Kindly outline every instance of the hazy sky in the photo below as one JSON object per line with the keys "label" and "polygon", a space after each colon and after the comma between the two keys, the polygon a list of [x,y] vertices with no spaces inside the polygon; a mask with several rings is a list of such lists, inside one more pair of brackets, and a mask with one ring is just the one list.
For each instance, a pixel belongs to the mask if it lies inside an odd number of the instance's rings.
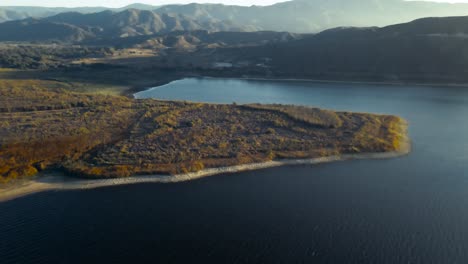
{"label": "hazy sky", "polygon": [[[175,3],[179,3],[183,4],[195,2],[204,3],[221,3],[235,5],[268,5],[280,2],[284,2],[285,0],[212,0],[39,0],[0,0],[0,6],[40,6],[63,7],[90,6],[121,7],[135,2],[156,5],[161,5]],[[435,0],[438,2],[468,2],[468,0]]]}

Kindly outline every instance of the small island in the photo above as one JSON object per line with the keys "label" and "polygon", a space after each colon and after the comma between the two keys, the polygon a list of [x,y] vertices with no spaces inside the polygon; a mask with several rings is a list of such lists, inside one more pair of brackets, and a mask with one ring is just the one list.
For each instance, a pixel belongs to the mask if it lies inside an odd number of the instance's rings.
{"label": "small island", "polygon": [[[122,96],[94,93],[82,93],[74,90],[76,84],[49,80],[1,80],[0,86],[0,185],[5,186],[19,179],[27,179],[46,169],[54,169],[76,178],[97,179],[126,178],[138,175],[169,175],[173,177],[206,171],[211,175],[215,169],[244,165],[242,169],[266,168],[257,164],[294,164],[293,161],[360,156],[373,157],[369,154],[393,156],[406,154],[409,150],[406,121],[396,116],[341,112],[299,106],[250,104],[238,105],[234,103],[229,105],[155,100],[150,99],[138,100]],[[219,170],[220,174],[230,170]]]}

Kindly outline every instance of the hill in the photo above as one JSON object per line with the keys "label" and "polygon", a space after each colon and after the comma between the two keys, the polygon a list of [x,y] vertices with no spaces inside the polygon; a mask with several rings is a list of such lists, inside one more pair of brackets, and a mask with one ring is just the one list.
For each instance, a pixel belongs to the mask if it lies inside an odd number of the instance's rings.
{"label": "hill", "polygon": [[468,14],[468,4],[460,3],[456,4],[421,1],[387,0],[294,0],[267,6],[244,6],[213,4],[196,4],[156,6],[140,4],[135,4],[116,9],[100,7],[63,8],[27,7],[0,7],[0,22],[12,20],[19,20],[31,17],[42,18],[63,13],[76,12],[85,14],[106,11],[119,12],[130,9],[149,10],[161,14],[170,14],[178,16],[184,16],[200,23],[219,23],[227,21],[243,27],[250,27],[259,30],[284,31],[299,33],[315,33],[328,29],[341,26],[353,26],[357,27],[376,26],[384,26],[411,21],[415,19],[426,17],[463,16]]}
{"label": "hill", "polygon": [[207,30],[212,31],[242,31],[253,30],[253,28],[248,28],[236,25],[230,22],[212,21],[205,20],[201,22],[181,15],[158,14],[152,11],[132,9],[128,9],[120,12],[105,11],[97,13],[85,14],[75,12],[69,13],[63,13],[53,16],[41,19],[33,19],[31,18],[23,20],[6,22],[0,24],[0,41],[48,41],[79,42],[88,40],[120,38],[134,36],[161,34],[177,31]]}
{"label": "hill", "polygon": [[311,35],[298,40],[259,47],[245,48],[241,50],[233,49],[222,51],[227,59],[237,55],[236,60],[260,60],[260,58],[269,58],[268,66],[275,76],[327,79],[346,79],[386,81],[406,81],[429,82],[435,81],[448,82],[467,82],[468,62],[468,17],[447,17],[445,18],[426,18],[407,23],[383,27],[354,28],[354,27],[330,29],[315,35]]}
{"label": "hill", "polygon": [[129,9],[149,10],[153,10],[157,8],[157,6],[141,4],[136,3],[120,8],[94,7],[80,7],[74,8],[52,7],[20,6],[10,6],[0,7],[0,22],[3,22],[15,20],[20,20],[28,18],[42,18],[64,13],[76,12],[84,14],[95,13],[105,11],[107,10],[117,12],[123,11]]}
{"label": "hill", "polygon": [[203,4],[171,5],[163,6],[155,11],[159,13],[171,13],[182,14],[193,19],[201,20],[206,19],[224,21],[232,21],[239,24],[255,26],[263,30],[286,31],[300,33],[315,33],[323,30],[341,26],[355,26],[359,27],[374,26],[383,26],[405,22],[424,17],[441,16],[457,16],[468,15],[468,4],[456,4],[415,1],[391,0],[293,0],[269,6],[253,6],[249,7],[237,6],[229,6],[218,4]]}
{"label": "hill", "polygon": [[205,30],[195,30],[193,31],[176,31],[165,34],[148,35],[125,38],[120,40],[119,43],[111,43],[107,41],[95,42],[95,44],[102,45],[112,45],[117,48],[137,48],[158,49],[177,48],[177,43],[185,43],[192,47],[203,48],[241,47],[250,46],[257,46],[271,43],[286,42],[301,38],[304,36],[300,34],[294,34],[286,32],[261,31],[249,32],[225,32],[227,31],[212,32]]}
{"label": "hill", "polygon": [[28,17],[28,15],[24,13],[8,9],[0,8],[0,22],[3,22],[13,20],[19,20],[24,19]]}

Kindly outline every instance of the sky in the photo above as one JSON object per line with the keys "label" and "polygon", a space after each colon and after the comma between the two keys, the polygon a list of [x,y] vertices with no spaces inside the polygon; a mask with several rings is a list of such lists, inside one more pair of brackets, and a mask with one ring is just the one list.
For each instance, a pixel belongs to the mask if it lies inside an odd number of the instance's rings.
{"label": "sky", "polygon": [[[244,5],[248,6],[253,5],[270,5],[279,2],[283,2],[286,0],[39,0],[0,0],[0,6],[37,6],[60,7],[95,6],[120,7],[137,2],[140,3],[155,5],[161,5],[177,3],[178,4],[185,4],[194,2],[203,3],[220,3],[234,5]],[[450,2],[455,3],[464,2],[468,2],[468,0],[434,0],[438,2]]]}

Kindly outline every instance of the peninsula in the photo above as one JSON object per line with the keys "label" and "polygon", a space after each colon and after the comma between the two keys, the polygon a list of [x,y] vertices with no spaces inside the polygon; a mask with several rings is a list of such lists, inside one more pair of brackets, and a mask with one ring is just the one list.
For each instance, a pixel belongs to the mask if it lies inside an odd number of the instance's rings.
{"label": "peninsula", "polygon": [[267,167],[258,164],[280,165],[284,164],[305,163],[305,160],[359,156],[371,153],[390,156],[406,154],[409,150],[406,121],[395,116],[360,113],[339,112],[299,106],[253,104],[249,105],[227,105],[153,100],[137,100],[121,96],[76,91],[77,83],[41,80],[4,80],[0,80],[0,182],[3,187],[16,180],[31,177],[43,170],[50,168],[62,171],[65,175],[90,179],[126,178],[138,175],[166,175],[170,178],[193,174],[210,174],[230,172],[227,168],[247,169],[241,165],[256,164],[252,169]]}

